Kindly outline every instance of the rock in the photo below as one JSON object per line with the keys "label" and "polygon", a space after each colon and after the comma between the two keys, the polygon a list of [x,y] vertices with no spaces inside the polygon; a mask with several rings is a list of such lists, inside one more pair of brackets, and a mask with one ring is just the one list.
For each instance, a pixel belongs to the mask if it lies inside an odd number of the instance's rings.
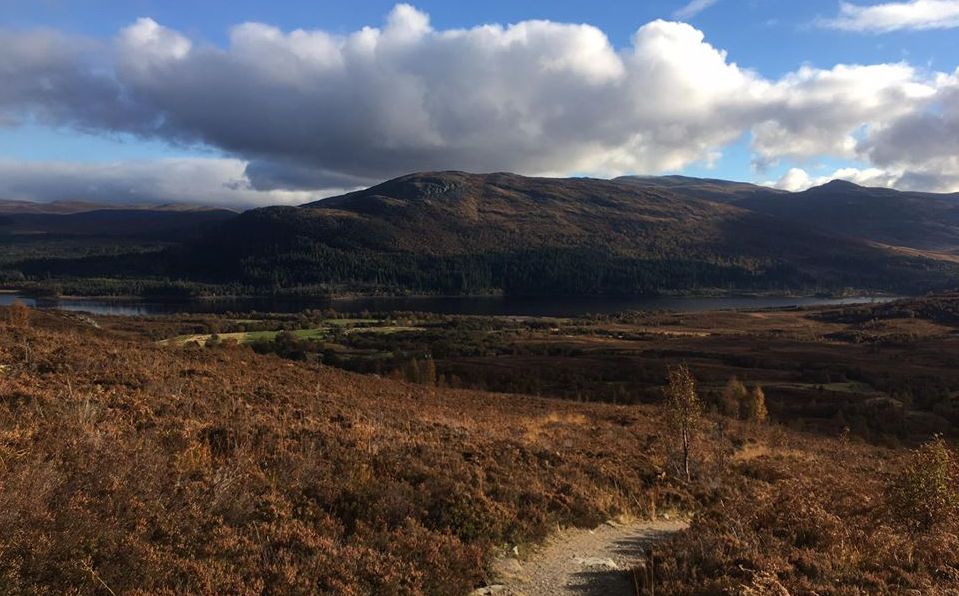
{"label": "rock", "polygon": [[589,568],[598,568],[614,570],[620,569],[619,565],[613,560],[609,558],[590,557],[588,558],[580,558],[576,560],[581,566]]}

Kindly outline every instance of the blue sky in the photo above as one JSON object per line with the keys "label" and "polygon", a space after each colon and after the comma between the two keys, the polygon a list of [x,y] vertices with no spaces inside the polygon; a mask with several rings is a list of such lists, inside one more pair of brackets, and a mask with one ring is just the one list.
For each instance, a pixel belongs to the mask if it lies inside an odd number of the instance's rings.
{"label": "blue sky", "polygon": [[[422,154],[423,168],[501,168],[536,174],[683,173],[804,187],[839,171],[859,182],[934,190],[959,190],[959,174],[948,135],[955,120],[958,21],[945,12],[959,9],[959,3],[948,0],[857,1],[844,25],[839,0],[700,0],[698,10],[683,1],[552,1],[415,2],[403,25],[416,29],[419,14],[429,21],[429,33],[415,32],[420,46],[407,50],[419,60],[442,65],[397,74],[400,88],[414,75],[420,85],[398,102],[413,101],[417,116],[389,115],[395,103],[365,99],[392,87],[347,70],[333,77],[319,62],[301,68],[302,81],[279,80],[262,67],[271,53],[296,52],[293,30],[323,31],[339,44],[364,27],[386,28],[396,2],[108,0],[0,0],[0,27],[10,47],[31,49],[9,54],[38,62],[6,68],[12,98],[0,93],[0,173],[28,161],[32,171],[73,172],[64,181],[86,181],[83,164],[134,162],[163,164],[165,160],[205,160],[241,179],[224,180],[223,188],[249,187],[239,201],[292,201],[362,185],[418,165],[411,156]],[[487,90],[503,83],[502,67],[475,59],[482,34],[456,44],[466,81],[444,90],[450,78],[429,79],[447,65],[445,31],[494,23],[507,25],[534,19],[560,24],[588,24],[600,31],[619,58],[602,51],[597,72],[577,63],[559,80],[531,78],[531,84],[571,97],[568,103],[508,89],[502,98],[488,97],[465,116],[458,104],[472,69]],[[541,64],[557,52],[571,59],[594,39],[573,28],[546,32],[506,62]],[[912,128],[942,119],[941,154],[925,155],[921,164],[879,143],[885,137],[913,142]],[[213,83],[249,95],[251,101],[234,103],[195,86],[212,48],[235,79]],[[622,111],[625,133],[615,134],[616,120],[603,113],[581,114],[568,127],[557,119],[518,116],[509,122],[502,111],[571,113],[584,97]],[[682,104],[693,92],[697,67],[704,73],[723,69],[725,78],[707,83],[687,110],[636,109],[645,99],[622,100],[623,89],[642,95],[647,84],[660,101]],[[276,27],[283,45],[255,46],[258,55],[242,54],[230,38],[235,26],[249,21]],[[264,130],[256,135],[243,130],[253,118],[281,123],[308,116],[312,138]],[[123,117],[94,116],[73,98],[109,89]],[[643,29],[643,61],[631,66],[627,57],[639,29],[656,20],[684,21],[705,37],[700,41],[679,27]],[[22,176],[16,185],[0,183],[0,196],[51,199],[58,189],[31,190],[31,181]],[[358,129],[356,144],[335,122],[354,118],[361,123],[382,119],[388,132]],[[159,45],[170,48],[182,42],[189,50],[158,67]],[[52,33],[60,37],[55,49],[39,57],[35,40]],[[541,141],[517,144],[511,133],[528,125]],[[351,84],[351,99],[330,99],[325,88]],[[504,118],[502,136],[480,119],[484,113]],[[688,51],[691,75],[663,77],[650,72],[684,70]],[[205,115],[199,107],[218,101],[231,105]],[[836,70],[838,64],[876,67],[853,73]],[[292,93],[312,94],[300,103],[276,99]],[[721,64],[701,51],[704,47],[726,53]],[[596,93],[595,76],[618,92]],[[889,16],[910,23],[901,28],[882,23]],[[566,143],[568,158],[546,155]],[[749,106],[734,103],[737,84]],[[244,68],[264,76],[245,82]],[[882,70],[882,65],[907,68],[909,72]],[[866,106],[879,96],[890,104]],[[219,121],[228,109],[236,121]],[[184,187],[168,187],[155,192],[174,193]]]}

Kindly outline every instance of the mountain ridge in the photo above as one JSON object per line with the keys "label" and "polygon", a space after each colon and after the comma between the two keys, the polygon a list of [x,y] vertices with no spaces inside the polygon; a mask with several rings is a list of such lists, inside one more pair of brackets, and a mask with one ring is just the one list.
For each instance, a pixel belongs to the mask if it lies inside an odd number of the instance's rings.
{"label": "mountain ridge", "polygon": [[0,199],[0,214],[34,214],[65,215],[95,211],[162,211],[167,212],[212,211],[228,211],[237,212],[237,210],[226,207],[174,201],[159,203],[103,203],[75,200],[61,200],[46,202],[22,200]]}
{"label": "mountain ridge", "polygon": [[[98,244],[95,250],[65,252],[51,243],[42,255],[27,243],[7,265],[7,278],[33,280],[94,278],[159,279],[175,286],[246,293],[438,294],[585,295],[638,295],[716,292],[812,293],[885,292],[912,294],[959,287],[959,203],[950,195],[922,195],[836,182],[795,194],[745,183],[683,177],[613,179],[528,177],[509,173],[474,174],[460,171],[410,173],[364,189],[298,206],[271,206],[241,212],[115,209],[68,214],[0,214],[0,231],[9,242],[45,236]],[[127,249],[107,250],[112,243],[163,242],[162,253],[132,254]]]}
{"label": "mountain ridge", "polygon": [[[477,174],[449,171],[408,174],[361,190],[295,207],[273,207],[250,210],[221,224],[188,249],[185,260],[199,262],[202,269],[240,278],[254,285],[352,287],[368,291],[463,293],[498,291],[521,294],[634,294],[716,288],[730,290],[835,290],[850,287],[866,290],[919,291],[954,283],[955,265],[926,255],[900,253],[871,238],[846,235],[741,204],[743,192],[759,201],[759,186],[729,183],[726,202],[698,196],[689,188],[703,183],[675,178],[663,183],[581,178],[536,178],[507,173]],[[768,191],[784,202],[791,194]]]}

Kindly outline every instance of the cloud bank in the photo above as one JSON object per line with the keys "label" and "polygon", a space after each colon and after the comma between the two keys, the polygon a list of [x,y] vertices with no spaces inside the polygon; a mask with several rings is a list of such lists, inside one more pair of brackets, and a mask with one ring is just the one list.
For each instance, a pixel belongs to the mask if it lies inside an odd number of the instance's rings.
{"label": "cloud bank", "polygon": [[324,196],[302,191],[260,191],[252,188],[245,174],[245,162],[234,159],[188,158],[103,163],[39,162],[0,160],[0,198],[49,202],[60,200],[82,200],[104,203],[132,204],[137,203],[158,204],[176,202],[228,207],[248,207],[265,204],[300,204]]}
{"label": "cloud bank", "polygon": [[[258,22],[233,27],[226,48],[212,45],[144,18],[121,30],[113,41],[91,40],[47,31],[0,33],[0,126],[32,121],[101,134],[130,134],[177,144],[212,146],[228,157],[203,167],[203,195],[267,202],[362,186],[411,171],[441,169],[552,174],[584,173],[610,175],[672,171],[714,159],[725,147],[748,135],[757,166],[829,156],[860,161],[894,172],[897,181],[930,189],[959,189],[955,130],[959,121],[956,73],[929,73],[906,64],[838,65],[827,70],[804,66],[780,78],[768,79],[731,61],[726,53],[708,43],[701,31],[681,22],[654,21],[637,29],[628,47],[615,49],[602,31],[589,25],[536,21],[443,30],[433,29],[426,14],[402,3],[392,10],[383,26],[340,35],[320,30],[284,31]],[[142,165],[129,168],[131,189],[151,182]],[[64,164],[49,164],[54,179],[65,179]],[[17,188],[23,197],[31,186],[22,174]],[[87,167],[84,175],[106,177],[105,170]],[[188,188],[165,188],[166,193],[188,192]],[[44,176],[39,165],[34,168],[40,184]],[[42,184],[35,194],[49,195]]]}

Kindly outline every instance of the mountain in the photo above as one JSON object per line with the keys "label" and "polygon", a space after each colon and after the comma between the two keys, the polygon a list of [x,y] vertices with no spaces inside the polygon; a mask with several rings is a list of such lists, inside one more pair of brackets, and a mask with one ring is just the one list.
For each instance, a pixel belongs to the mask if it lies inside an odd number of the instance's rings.
{"label": "mountain", "polygon": [[[532,178],[504,173],[429,172],[404,176],[367,189],[297,207],[274,207],[251,210],[221,223],[180,253],[172,269],[209,280],[236,281],[263,288],[322,285],[332,289],[450,293],[498,291],[515,294],[629,294],[716,289],[820,291],[846,288],[914,292],[954,285],[959,281],[959,265],[918,254],[906,254],[876,242],[755,207],[743,208],[744,194],[783,202],[792,196],[737,183],[674,178],[613,180]],[[708,199],[718,193],[741,197],[727,204]],[[709,190],[700,197],[694,188]]]}
{"label": "mountain", "polygon": [[678,196],[726,203],[834,234],[871,241],[899,251],[918,251],[934,258],[948,258],[959,253],[959,194],[942,194],[898,191],[893,189],[863,187],[847,181],[837,180],[800,192],[790,192],[746,183],[678,176],[645,177],[627,176],[615,180],[641,188],[665,189]]}
{"label": "mountain", "polygon": [[6,200],[0,199],[0,214],[17,214],[30,213],[63,214],[74,213],[102,208],[103,206],[97,204],[79,201],[61,201],[45,203],[15,200]]}
{"label": "mountain", "polygon": [[789,195],[787,191],[772,188],[743,182],[739,182],[717,179],[709,179],[675,175],[666,176],[624,176],[614,179],[615,182],[631,185],[637,188],[667,190],[675,195],[687,198],[702,199],[725,203],[736,203],[744,199],[755,197],[763,197]]}
{"label": "mountain", "polygon": [[959,256],[959,195],[905,192],[884,188],[867,188],[845,181],[836,180],[798,193],[771,193],[742,196],[734,202],[738,206],[839,235],[869,240],[887,246]]}
{"label": "mountain", "polygon": [[124,211],[150,211],[177,212],[200,211],[217,211],[222,209],[207,206],[173,202],[161,204],[130,204],[96,203],[81,201],[70,201],[38,202],[0,199],[0,214],[56,214],[61,215],[97,211],[115,210]]}
{"label": "mountain", "polygon": [[133,238],[143,240],[179,241],[195,236],[203,226],[233,218],[237,212],[224,209],[200,208],[177,209],[173,208],[138,208],[134,209],[110,208],[61,213],[28,212],[0,213],[0,235],[11,237],[54,237],[74,237]]}

